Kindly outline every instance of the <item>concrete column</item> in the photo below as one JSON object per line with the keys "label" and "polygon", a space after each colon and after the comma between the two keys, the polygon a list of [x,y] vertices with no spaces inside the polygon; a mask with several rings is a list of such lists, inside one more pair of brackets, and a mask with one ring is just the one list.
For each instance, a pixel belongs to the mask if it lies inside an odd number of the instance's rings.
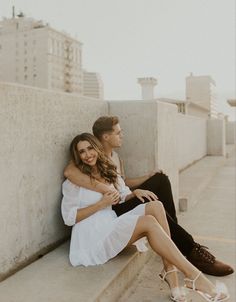
{"label": "concrete column", "polygon": [[236,142],[236,122],[234,121],[226,121],[226,144],[235,144]]}
{"label": "concrete column", "polygon": [[138,78],[138,82],[141,86],[142,92],[142,99],[145,100],[153,100],[154,98],[154,88],[157,84],[157,79],[156,79],[152,77],[147,77],[143,78]]}
{"label": "concrete column", "polygon": [[209,119],[207,122],[207,155],[220,156],[225,156],[226,154],[226,145],[225,126],[225,119]]}

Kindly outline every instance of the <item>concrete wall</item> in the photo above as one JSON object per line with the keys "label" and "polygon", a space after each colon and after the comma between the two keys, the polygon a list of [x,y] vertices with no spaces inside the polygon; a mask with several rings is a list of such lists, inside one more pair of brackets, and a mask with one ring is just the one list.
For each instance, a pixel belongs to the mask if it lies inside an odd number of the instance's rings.
{"label": "concrete wall", "polygon": [[177,106],[170,104],[165,104],[161,102],[153,101],[111,101],[109,104],[109,113],[113,115],[119,115],[121,127],[124,129],[124,142],[123,147],[118,151],[124,161],[127,176],[132,177],[136,177],[144,175],[158,168],[162,169],[170,178],[172,185],[175,201],[177,207],[178,195],[178,168],[176,152],[176,124]]}
{"label": "concrete wall", "polygon": [[236,122],[234,121],[227,121],[226,124],[226,144],[235,144],[236,140]]}
{"label": "concrete wall", "polygon": [[0,278],[17,267],[38,252],[63,239],[67,233],[60,215],[61,189],[61,184],[63,180],[63,169],[68,159],[68,150],[69,144],[73,137],[80,132],[90,130],[93,122],[98,116],[106,114],[108,109],[107,102],[97,102],[96,100],[69,94],[52,92],[46,90],[11,84],[0,83],[0,135],[1,139],[0,150],[0,182],[1,186],[0,209],[0,236],[1,240],[0,259]]}
{"label": "concrete wall", "polygon": [[177,154],[178,158],[178,166],[179,170],[183,169],[197,160],[203,157],[207,154],[207,139],[206,135],[207,131],[207,120],[202,118],[197,117],[188,115],[178,114],[177,117],[177,142],[178,150]]}
{"label": "concrete wall", "polygon": [[189,102],[187,105],[187,110],[186,110],[188,115],[194,116],[207,119],[209,116],[209,110],[196,104],[192,103]]}
{"label": "concrete wall", "polygon": [[226,154],[226,138],[225,123],[225,119],[209,119],[207,122],[207,153],[208,155],[219,156],[225,156]]}
{"label": "concrete wall", "polygon": [[[204,133],[206,129],[205,121],[201,119],[177,114],[177,109],[175,105],[154,101],[112,101],[108,103],[94,99],[19,85],[0,83],[0,135],[1,139],[0,152],[0,181],[1,185],[0,202],[0,236],[1,240],[0,259],[0,279],[31,259],[62,240],[68,235],[68,231],[65,227],[61,218],[60,210],[61,194],[61,184],[63,180],[63,169],[68,160],[68,150],[69,144],[75,135],[84,131],[91,131],[92,124],[97,117],[108,113],[120,116],[121,126],[125,131],[124,144],[120,151],[121,155],[125,162],[127,177],[140,176],[158,168],[162,169],[170,178],[176,205],[178,208],[178,171],[182,168],[205,155],[206,145]],[[218,124],[211,126],[217,141]]]}

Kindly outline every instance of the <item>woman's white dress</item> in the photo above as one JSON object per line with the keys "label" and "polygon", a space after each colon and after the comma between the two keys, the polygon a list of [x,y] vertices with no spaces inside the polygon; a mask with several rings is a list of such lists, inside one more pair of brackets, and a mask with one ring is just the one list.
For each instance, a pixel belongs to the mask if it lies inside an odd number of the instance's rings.
{"label": "woman's white dress", "polygon": [[[93,204],[97,202],[102,198],[102,194],[94,191],[79,187],[66,180],[63,184],[62,188],[63,192],[63,197],[61,207],[62,214],[65,224],[69,226],[73,226],[71,237],[69,257],[70,261],[73,266],[83,265],[85,266],[102,264],[114,257],[125,248],[131,237],[134,231],[137,221],[140,216],[145,214],[145,205],[141,204],[132,210],[118,217],[111,207],[111,206],[99,211],[76,224],[76,218],[77,210]],[[124,202],[126,195],[132,193],[125,184],[121,177],[118,177],[119,190],[121,198],[121,202]],[[140,250],[143,249],[142,242]]]}

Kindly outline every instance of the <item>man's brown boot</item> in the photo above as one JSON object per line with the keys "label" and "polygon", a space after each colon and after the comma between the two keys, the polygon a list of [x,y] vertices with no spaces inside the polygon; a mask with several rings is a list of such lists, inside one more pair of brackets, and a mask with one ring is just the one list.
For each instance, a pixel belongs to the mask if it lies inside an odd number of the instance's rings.
{"label": "man's brown boot", "polygon": [[196,267],[205,274],[217,276],[225,276],[233,273],[234,272],[233,268],[226,264],[220,261],[216,260],[216,259],[210,252],[206,250],[208,248],[197,243],[195,243],[193,248],[191,252],[187,257],[188,260]]}

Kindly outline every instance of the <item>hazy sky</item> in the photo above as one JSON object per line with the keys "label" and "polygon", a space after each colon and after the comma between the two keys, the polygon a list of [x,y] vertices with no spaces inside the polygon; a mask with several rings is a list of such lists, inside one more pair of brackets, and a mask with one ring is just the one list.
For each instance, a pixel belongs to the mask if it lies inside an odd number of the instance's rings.
{"label": "hazy sky", "polygon": [[236,67],[235,56],[235,0],[59,0],[40,0],[36,1],[28,0],[0,0],[0,17],[10,17],[13,4],[17,13],[23,11],[27,16],[47,22],[54,28],[65,31],[83,43],[83,67],[89,71],[95,71],[100,73],[103,79],[106,99],[141,99],[141,92],[137,81],[138,77],[152,76],[158,78],[158,85],[155,89],[155,97],[168,97],[185,99],[185,77],[191,72],[196,75],[211,75],[216,83],[216,90],[221,110],[234,117],[235,111],[226,104],[226,98],[235,98],[235,71]]}

